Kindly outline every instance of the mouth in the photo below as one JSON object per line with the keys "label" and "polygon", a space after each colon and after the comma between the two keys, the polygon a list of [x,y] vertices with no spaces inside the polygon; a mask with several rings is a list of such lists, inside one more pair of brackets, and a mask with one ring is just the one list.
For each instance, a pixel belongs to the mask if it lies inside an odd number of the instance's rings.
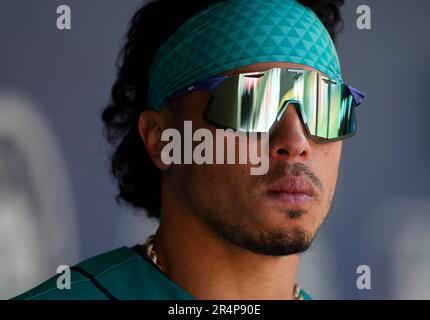
{"label": "mouth", "polygon": [[275,183],[268,189],[267,194],[270,198],[280,202],[285,205],[296,206],[304,205],[309,203],[315,200],[316,196],[315,190],[312,185],[307,179],[301,178],[284,178],[279,180]]}

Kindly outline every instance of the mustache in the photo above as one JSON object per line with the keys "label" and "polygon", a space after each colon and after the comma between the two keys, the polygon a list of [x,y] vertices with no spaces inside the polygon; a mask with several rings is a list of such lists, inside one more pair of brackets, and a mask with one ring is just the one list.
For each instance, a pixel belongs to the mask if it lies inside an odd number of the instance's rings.
{"label": "mustache", "polygon": [[269,170],[266,175],[261,176],[259,177],[263,178],[265,183],[272,183],[277,180],[283,177],[287,176],[293,176],[298,177],[301,175],[307,176],[312,184],[322,193],[324,192],[324,187],[321,181],[318,177],[309,167],[302,163],[295,163],[291,164],[283,161],[278,161],[273,164]]}

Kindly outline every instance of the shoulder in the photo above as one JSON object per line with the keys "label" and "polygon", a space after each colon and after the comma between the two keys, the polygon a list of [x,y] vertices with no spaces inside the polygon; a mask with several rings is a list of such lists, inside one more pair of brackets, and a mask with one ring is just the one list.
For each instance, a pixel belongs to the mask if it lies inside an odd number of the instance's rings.
{"label": "shoulder", "polygon": [[300,293],[303,298],[303,300],[313,300],[311,296],[305,291],[302,289],[301,288]]}
{"label": "shoulder", "polygon": [[70,280],[70,289],[59,289],[57,282],[61,281],[62,274],[57,274],[38,286],[12,299],[14,300],[59,300],[82,299],[111,299],[112,297],[104,289],[103,284],[112,282],[124,268],[127,269],[135,261],[141,258],[137,255],[130,248],[122,247],[117,249],[95,256],[82,262],[71,268],[68,279]]}

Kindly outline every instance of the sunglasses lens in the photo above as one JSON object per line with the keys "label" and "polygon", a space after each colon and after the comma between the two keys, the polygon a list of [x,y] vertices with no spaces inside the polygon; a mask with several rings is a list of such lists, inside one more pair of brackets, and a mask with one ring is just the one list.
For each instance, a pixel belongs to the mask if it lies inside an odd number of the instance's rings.
{"label": "sunglasses lens", "polygon": [[275,80],[271,74],[266,72],[259,72],[232,76],[223,81],[217,88],[212,91],[212,99],[206,107],[204,116],[207,121],[222,126],[245,132],[266,132],[270,130],[271,126],[275,123],[278,111],[280,89],[279,86],[279,80]]}
{"label": "sunglasses lens", "polygon": [[318,81],[307,81],[303,90],[304,94],[302,108],[302,116],[311,137],[315,137],[317,142],[321,142],[339,139],[348,137],[354,134],[356,130],[356,125],[354,107],[354,99],[349,89],[346,85],[333,82],[317,74]]}
{"label": "sunglasses lens", "polygon": [[268,132],[291,103],[297,103],[300,107],[300,114],[310,136],[316,142],[325,142],[345,138],[355,133],[356,127],[354,108],[354,98],[349,88],[342,83],[337,83],[324,77],[317,72],[300,69],[290,69],[274,68],[263,72],[246,73],[228,77],[212,91],[212,98],[205,110],[204,116],[207,121],[223,127],[226,127],[246,132]]}

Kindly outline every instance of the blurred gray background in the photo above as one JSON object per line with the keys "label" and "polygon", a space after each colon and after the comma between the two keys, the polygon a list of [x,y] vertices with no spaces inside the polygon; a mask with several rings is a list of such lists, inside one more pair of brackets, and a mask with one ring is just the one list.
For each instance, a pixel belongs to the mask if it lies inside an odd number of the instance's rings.
{"label": "blurred gray background", "polygon": [[[155,221],[137,217],[132,209],[118,206],[115,201],[115,183],[109,175],[108,149],[102,135],[101,111],[108,101],[116,73],[115,62],[131,17],[143,1],[85,0],[56,1],[0,0],[0,299],[10,298],[54,275],[59,264],[71,265],[91,256],[120,246],[141,243],[156,226]],[[430,131],[429,127],[430,111],[430,18],[430,1],[372,0],[365,1],[347,0],[343,12],[345,27],[337,42],[345,80],[366,93],[366,100],[358,111],[359,131],[355,138],[345,142],[337,192],[331,212],[312,249],[304,255],[299,282],[315,299],[430,299]],[[69,5],[72,12],[72,30],[61,31],[56,28],[57,7],[63,4]],[[363,31],[356,28],[357,6],[367,4],[372,10],[372,29]],[[362,264],[371,268],[371,290],[359,290],[356,285],[357,269]]]}

